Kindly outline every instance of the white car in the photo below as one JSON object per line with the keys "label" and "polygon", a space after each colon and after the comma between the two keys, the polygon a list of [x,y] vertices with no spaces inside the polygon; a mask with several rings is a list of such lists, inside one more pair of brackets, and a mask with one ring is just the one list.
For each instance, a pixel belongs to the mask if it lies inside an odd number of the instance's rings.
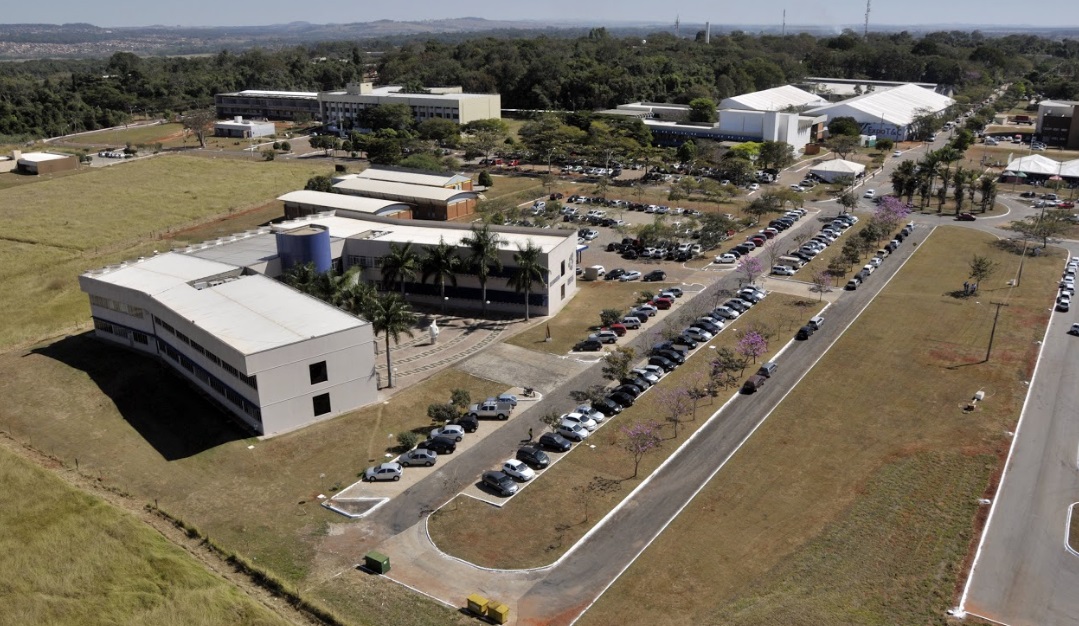
{"label": "white car", "polygon": [[758,183],[752,183],[748,185],[747,189],[751,191],[755,191],[759,190],[760,186]]}
{"label": "white car", "polygon": [[660,377],[658,374],[651,370],[642,367],[634,369],[631,371],[636,374],[651,384],[655,384],[659,381]]}
{"label": "white car", "polygon": [[572,412],[582,415],[591,419],[598,424],[603,422],[606,417],[603,413],[586,404],[582,404],[575,408]]}
{"label": "white car", "polygon": [[666,375],[667,372],[660,366],[651,364],[647,364],[638,369],[644,370],[660,378]]}
{"label": "white car", "polygon": [[792,276],[796,273],[794,269],[788,266],[784,265],[778,265],[772,267],[771,272],[773,275],[786,276]]}
{"label": "white car", "polygon": [[642,275],[640,271],[634,270],[629,270],[619,278],[619,281],[626,282],[640,279]]}
{"label": "white car", "polygon": [[882,263],[882,259],[878,257],[874,257],[869,260],[869,264],[873,265],[875,267],[879,267]]}
{"label": "white car", "polygon": [[699,342],[707,342],[713,337],[711,333],[701,328],[695,326],[691,326],[683,331],[683,335]]}
{"label": "white car", "polygon": [[729,253],[725,253],[715,257],[714,263],[721,264],[732,264],[738,261],[738,257],[733,254]]}
{"label": "white car", "polygon": [[430,437],[434,438],[438,436],[443,436],[451,438],[458,442],[462,442],[465,432],[462,426],[456,425],[446,425],[434,429],[430,431]]}
{"label": "white car", "polygon": [[875,189],[869,189],[864,192],[863,197],[866,198],[871,198],[869,199],[875,198],[876,194]]}
{"label": "white car", "polygon": [[556,429],[556,433],[572,441],[582,441],[588,437],[589,432],[584,427],[577,423],[563,421]]}
{"label": "white car", "polygon": [[598,426],[595,420],[584,414],[574,412],[572,413],[563,414],[561,417],[563,423],[575,423],[580,425],[590,432],[594,431]]}
{"label": "white car", "polygon": [[520,461],[515,459],[511,459],[506,461],[502,466],[501,471],[513,478],[524,482],[528,481],[535,477],[535,471],[527,465]]}
{"label": "white car", "polygon": [[897,158],[901,156],[902,156],[902,151],[898,150],[895,150],[892,156]]}

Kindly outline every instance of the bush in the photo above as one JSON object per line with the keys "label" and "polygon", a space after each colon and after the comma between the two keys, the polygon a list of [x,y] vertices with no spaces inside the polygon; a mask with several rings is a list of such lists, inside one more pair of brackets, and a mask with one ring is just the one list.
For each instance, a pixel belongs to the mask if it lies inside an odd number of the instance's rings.
{"label": "bush", "polygon": [[275,141],[274,143],[273,141],[272,148],[274,150],[280,150],[280,143]]}
{"label": "bush", "polygon": [[343,164],[337,163],[339,164],[335,164],[335,172],[342,173],[348,172],[347,171],[347,166]]}
{"label": "bush", "polygon": [[399,445],[398,446],[400,450],[406,452],[416,446],[420,441],[420,436],[418,433],[411,431],[404,431],[397,434],[396,438]]}
{"label": "bush", "polygon": [[640,305],[651,300],[655,297],[654,292],[645,290],[645,291],[640,292],[637,301]]}
{"label": "bush", "polygon": [[284,141],[280,143],[280,149],[285,152],[291,152],[291,146],[290,142],[286,141]]}
{"label": "bush", "polygon": [[427,414],[430,419],[437,423],[443,423],[451,421],[459,417],[458,409],[451,403],[431,403],[427,409]]}
{"label": "bush", "polygon": [[276,153],[273,150],[269,149],[268,150],[264,150],[260,153],[265,161],[274,161]]}
{"label": "bush", "polygon": [[609,326],[620,321],[623,316],[623,311],[619,309],[609,308],[607,309],[603,309],[600,313],[601,326]]}
{"label": "bush", "polygon": [[491,176],[488,171],[485,170],[480,172],[478,179],[478,183],[480,186],[489,187],[493,186],[493,180]]}

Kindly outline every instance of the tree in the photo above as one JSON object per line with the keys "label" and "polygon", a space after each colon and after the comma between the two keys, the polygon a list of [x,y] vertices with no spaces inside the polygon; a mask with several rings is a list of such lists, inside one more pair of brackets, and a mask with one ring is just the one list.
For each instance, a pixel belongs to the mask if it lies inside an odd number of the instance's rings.
{"label": "tree", "polygon": [[860,144],[859,138],[846,135],[838,135],[831,137],[825,141],[825,146],[836,154],[841,158],[846,159],[849,154],[854,151]]}
{"label": "tree", "polygon": [[417,131],[420,138],[426,140],[435,142],[438,146],[455,147],[458,145],[460,138],[460,126],[452,120],[441,118],[432,118],[420,122],[417,127]]}
{"label": "tree", "polygon": [[735,383],[738,379],[734,374],[735,371],[744,372],[746,360],[738,356],[729,348],[723,347],[716,350],[716,355],[710,363],[710,378],[714,385],[721,385],[725,388]]}
{"label": "tree", "polygon": [[824,291],[829,290],[829,284],[831,281],[831,272],[827,269],[819,269],[813,273],[811,278],[815,289],[819,295],[818,300],[821,301]]}
{"label": "tree", "polygon": [[462,262],[456,253],[456,247],[445,242],[441,236],[438,245],[426,248],[420,266],[421,283],[425,283],[432,278],[438,285],[444,315],[446,302],[445,289],[447,279],[455,288],[457,284],[457,272],[460,268]]}
{"label": "tree", "polygon": [[624,426],[620,429],[623,436],[622,447],[631,454],[634,464],[634,473],[630,478],[638,477],[639,464],[644,456],[660,447],[662,443],[662,439],[659,433],[659,424],[652,420],[645,422],[639,422],[631,426]]}
{"label": "tree", "polygon": [[492,151],[504,142],[509,133],[509,126],[503,119],[492,118],[488,119],[475,120],[464,125],[463,130],[469,135],[468,144],[477,151],[483,154],[485,159],[489,159]]}
{"label": "tree", "polygon": [[504,241],[497,232],[491,231],[488,223],[471,229],[472,234],[460,240],[469,250],[469,256],[466,262],[469,269],[475,273],[481,285],[481,295],[482,315],[487,316],[487,282],[492,270],[501,270],[503,266],[498,256],[499,245]]}
{"label": "tree", "polygon": [[892,151],[895,145],[894,140],[887,138],[881,138],[876,141],[875,147],[879,150],[886,153]]}
{"label": "tree", "polygon": [[261,150],[261,155],[264,161],[272,161],[275,159],[276,153],[274,150],[271,149]]}
{"label": "tree", "polygon": [[830,258],[827,268],[827,272],[830,276],[835,278],[837,287],[839,280],[845,273],[850,266],[843,257],[842,254]]}
{"label": "tree", "polygon": [[433,403],[428,405],[427,410],[427,415],[434,423],[444,424],[452,421],[456,419],[460,416],[460,410],[451,402],[449,403]]}
{"label": "tree", "polygon": [[449,170],[441,159],[433,154],[425,152],[416,152],[404,158],[398,162],[398,166],[406,168],[435,172],[448,172]]}
{"label": "tree", "polygon": [[399,284],[402,296],[405,294],[405,286],[407,281],[414,280],[420,270],[421,259],[418,251],[413,248],[413,243],[409,241],[404,244],[390,243],[388,255],[383,256],[381,274],[383,283],[386,289],[395,284]]}
{"label": "tree", "polygon": [[846,263],[848,267],[852,267],[860,261],[862,251],[858,239],[853,237],[846,240],[840,252],[840,258]]}
{"label": "tree", "polygon": [[514,258],[516,269],[510,279],[510,284],[517,293],[524,292],[525,296],[525,308],[526,322],[530,320],[529,303],[533,285],[538,283],[545,284],[546,280],[547,269],[540,259],[543,250],[537,246],[529,239],[523,248],[519,243],[517,247],[518,251],[514,253]]}
{"label": "tree", "polygon": [[393,388],[393,374],[390,339],[393,338],[394,343],[398,343],[402,332],[410,337],[414,336],[413,327],[416,323],[416,316],[408,305],[400,295],[393,293],[387,293],[376,298],[371,301],[368,312],[368,319],[376,336],[380,333],[384,334],[386,345],[386,355],[388,386]]}
{"label": "tree", "polygon": [[184,130],[193,133],[198,141],[201,148],[206,148],[206,135],[212,132],[214,123],[216,119],[216,111],[211,108],[209,109],[201,109],[187,112],[183,117],[182,126]]}
{"label": "tree", "polygon": [[713,124],[717,121],[717,109],[715,101],[709,98],[696,98],[689,103],[690,110],[688,118],[690,122],[700,123]]}
{"label": "tree", "polygon": [[883,196],[880,203],[874,213],[873,219],[881,226],[883,230],[889,233],[895,229],[899,223],[908,217],[910,213],[910,209],[896,197],[892,196]]}
{"label": "tree", "polygon": [[632,368],[633,363],[636,358],[636,352],[632,347],[624,346],[619,346],[613,351],[606,354],[605,361],[602,370],[604,378],[613,381],[618,381],[628,376]]}
{"label": "tree", "polygon": [[659,390],[658,397],[658,403],[666,411],[666,421],[673,425],[674,432],[673,434],[674,438],[678,438],[678,427],[687,413],[689,413],[692,403],[690,396],[686,389],[680,387],[674,388],[665,387]]}
{"label": "tree", "polygon": [[683,163],[689,164],[697,158],[697,148],[695,144],[692,140],[687,140],[677,149],[677,158]]}
{"label": "tree", "polygon": [[861,134],[861,126],[853,117],[847,116],[832,118],[828,123],[828,131],[830,137],[843,136],[848,136],[858,138]]}
{"label": "tree", "polygon": [[1054,239],[1070,227],[1070,223],[1066,218],[1066,214],[1051,212],[1040,216],[1036,214],[1000,227],[1019,233],[1027,240],[1040,240],[1043,247],[1048,246],[1049,241]]}
{"label": "tree", "polygon": [[364,109],[359,115],[361,125],[374,131],[387,129],[397,131],[410,130],[414,123],[414,117],[409,105],[401,103],[395,104],[382,104]]}
{"label": "tree", "polygon": [[470,392],[468,390],[460,388],[455,388],[451,390],[451,403],[458,411],[462,413],[468,410],[471,400]]}
{"label": "tree", "polygon": [[529,122],[522,126],[519,132],[522,142],[534,153],[547,162],[549,172],[551,168],[551,161],[555,156],[564,152],[569,146],[583,144],[587,136],[584,130],[564,124],[558,116],[553,114],[545,114],[534,120]]}
{"label": "tree", "polygon": [[291,153],[292,149],[290,142],[286,141],[280,142],[280,150],[286,153]]}
{"label": "tree", "polygon": [[952,183],[953,191],[953,195],[955,203],[955,214],[957,215],[962,211],[965,200],[965,186],[968,180],[968,173],[961,167],[957,167],[953,175]]}
{"label": "tree", "polygon": [[755,280],[764,270],[763,266],[758,258],[746,255],[739,258],[737,264],[737,271],[741,273],[745,278],[747,284],[752,284]]}
{"label": "tree", "polygon": [[318,175],[308,179],[303,189],[330,193],[336,192],[330,175]]}
{"label": "tree", "polygon": [[736,352],[745,359],[752,359],[755,364],[757,358],[767,353],[768,347],[768,342],[757,330],[751,330],[744,333],[736,347]]}
{"label": "tree", "polygon": [[981,195],[980,204],[981,212],[985,213],[989,207],[994,204],[997,193],[997,182],[990,176],[984,176],[978,180],[978,188]]}
{"label": "tree", "polygon": [[762,167],[767,168],[783,169],[791,165],[795,159],[795,154],[794,147],[786,142],[769,140],[761,143],[758,162]]}
{"label": "tree", "polygon": [[491,175],[486,169],[480,172],[478,179],[478,184],[483,187],[490,189],[493,185],[493,180]]}
{"label": "tree", "polygon": [[398,444],[398,449],[407,452],[416,446],[420,440],[420,435],[412,431],[403,431],[398,433],[396,437]]}
{"label": "tree", "polygon": [[844,208],[844,212],[853,211],[858,205],[859,199],[857,195],[850,191],[846,191],[837,198],[837,202]]}
{"label": "tree", "polygon": [[600,316],[601,325],[608,327],[613,324],[620,322],[624,314],[623,309],[609,308],[601,309]]}
{"label": "tree", "polygon": [[540,421],[554,431],[558,427],[562,420],[562,414],[552,410],[541,416]]}
{"label": "tree", "polygon": [[989,278],[995,273],[998,264],[986,256],[974,255],[970,262],[970,277],[974,283],[976,291],[978,284]]}

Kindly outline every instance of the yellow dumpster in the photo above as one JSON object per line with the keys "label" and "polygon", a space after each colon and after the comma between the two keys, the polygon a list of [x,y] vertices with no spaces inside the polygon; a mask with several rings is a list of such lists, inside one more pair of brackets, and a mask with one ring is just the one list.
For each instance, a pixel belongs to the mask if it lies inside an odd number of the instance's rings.
{"label": "yellow dumpster", "polygon": [[487,617],[496,624],[504,624],[508,622],[510,611],[509,607],[496,601],[491,601],[487,607]]}
{"label": "yellow dumpster", "polygon": [[478,594],[473,594],[467,597],[467,608],[470,612],[480,616],[486,615],[489,604],[488,600]]}

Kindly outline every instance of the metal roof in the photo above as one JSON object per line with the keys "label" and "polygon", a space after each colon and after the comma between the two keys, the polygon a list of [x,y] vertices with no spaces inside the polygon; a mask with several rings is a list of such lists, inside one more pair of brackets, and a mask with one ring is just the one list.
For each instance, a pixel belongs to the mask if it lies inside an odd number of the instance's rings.
{"label": "metal roof", "polygon": [[868,93],[833,104],[813,109],[806,113],[826,115],[831,119],[841,116],[851,116],[861,123],[878,122],[904,126],[911,124],[921,110],[937,113],[954,104],[955,100],[914,84],[906,84],[884,91],[876,91]]}
{"label": "metal roof", "polygon": [[462,174],[447,174],[387,169],[376,167],[371,167],[355,175],[357,177],[363,179],[412,184],[435,187],[447,187],[472,180],[471,178]]}
{"label": "metal roof", "polygon": [[477,193],[444,188],[385,181],[363,179],[358,177],[344,180],[334,185],[334,188],[356,195],[394,199],[406,202],[429,203],[433,201],[438,202],[448,202],[452,200],[476,197]]}
{"label": "metal roof", "polygon": [[237,266],[179,253],[166,253],[140,261],[86,273],[87,278],[144,293],[178,315],[246,356],[317,337],[329,335],[365,325],[365,321],[303,294],[277,281],[258,274],[242,276]]}
{"label": "metal roof", "polygon": [[342,209],[374,214],[390,214],[403,210],[408,210],[412,208],[406,203],[390,200],[308,190],[300,190],[287,193],[276,198],[283,202],[291,202],[334,209]]}
{"label": "metal roof", "polygon": [[782,86],[723,99],[720,104],[719,109],[745,109],[757,111],[782,111],[792,107],[797,108],[808,106],[820,106],[828,102],[819,96],[790,85]]}
{"label": "metal roof", "polygon": [[278,97],[304,99],[317,99],[318,92],[279,91],[261,90],[242,90],[244,91],[225,93],[219,95],[229,96],[270,97]]}
{"label": "metal roof", "polygon": [[42,152],[35,152],[31,153],[23,153],[18,160],[30,163],[38,163],[48,161],[73,158],[73,155],[48,153]]}

